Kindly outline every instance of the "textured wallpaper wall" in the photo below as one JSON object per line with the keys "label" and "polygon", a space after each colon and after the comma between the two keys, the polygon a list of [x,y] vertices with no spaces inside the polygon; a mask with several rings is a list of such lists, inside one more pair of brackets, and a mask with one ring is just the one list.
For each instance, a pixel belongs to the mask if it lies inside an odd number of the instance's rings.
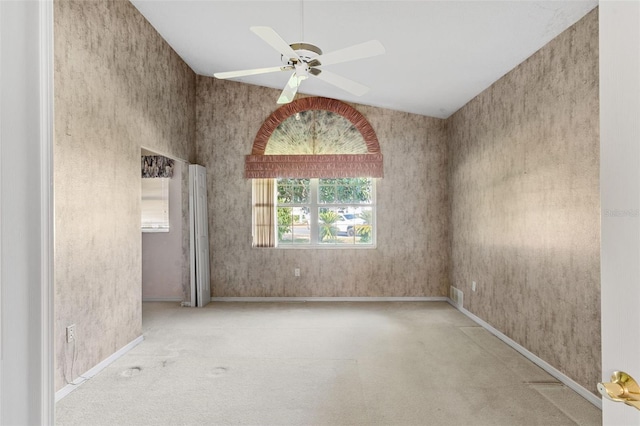
{"label": "textured wallpaper wall", "polygon": [[[277,90],[197,76],[197,161],[208,169],[209,223],[212,293],[216,297],[264,296],[445,296],[448,288],[448,243],[447,156],[444,121],[426,117],[359,105],[354,105],[369,121],[377,133],[384,159],[385,175],[377,184],[377,249],[369,250],[295,250],[251,248],[251,183],[243,177],[244,156],[251,152],[253,140],[262,123],[276,108]],[[295,278],[293,268],[301,268],[301,276]]]}
{"label": "textured wallpaper wall", "polygon": [[[465,307],[593,392],[600,377],[600,274],[598,38],[597,8],[449,118],[449,172],[451,211],[451,283],[465,292]],[[478,292],[471,291],[471,283],[476,280]]]}
{"label": "textured wallpaper wall", "polygon": [[[54,148],[55,222],[55,343],[56,359],[55,388],[59,389],[142,334],[141,333],[140,146],[182,159],[194,160],[195,104],[195,75],[128,1],[78,1],[56,0],[54,4],[55,74],[55,144]],[[65,344],[65,327],[76,323],[76,344]]]}

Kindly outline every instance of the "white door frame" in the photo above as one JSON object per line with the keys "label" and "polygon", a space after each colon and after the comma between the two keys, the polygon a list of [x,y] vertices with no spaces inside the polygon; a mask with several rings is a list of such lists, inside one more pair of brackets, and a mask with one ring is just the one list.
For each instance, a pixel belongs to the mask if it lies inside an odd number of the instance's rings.
{"label": "white door frame", "polygon": [[39,0],[39,19],[40,65],[39,69],[40,115],[40,200],[41,245],[40,252],[41,271],[40,286],[41,327],[40,331],[41,349],[40,359],[41,369],[41,387],[40,392],[41,400],[40,419],[42,424],[55,424],[55,399],[54,370],[55,349],[54,344],[54,230],[55,229],[54,202],[53,148],[54,144],[54,27],[53,0]]}
{"label": "white door frame", "polygon": [[[599,8],[600,106],[601,271],[602,380],[609,381],[613,371],[622,370],[640,381],[640,158],[640,4],[636,1],[601,0]],[[603,400],[603,425],[640,425],[640,411],[620,403]]]}
{"label": "white door frame", "polygon": [[0,1],[0,187],[0,288],[1,292],[0,307],[0,424],[35,424],[48,425],[54,423],[53,362],[53,189],[52,158],[53,136],[53,0],[37,1]]}

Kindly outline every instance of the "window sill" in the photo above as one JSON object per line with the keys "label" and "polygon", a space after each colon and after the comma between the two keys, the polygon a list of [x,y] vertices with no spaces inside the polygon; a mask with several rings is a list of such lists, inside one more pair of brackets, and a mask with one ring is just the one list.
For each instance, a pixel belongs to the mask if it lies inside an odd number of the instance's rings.
{"label": "window sill", "polygon": [[316,245],[317,246],[289,245],[282,245],[275,247],[252,247],[252,249],[289,250],[368,250],[377,249],[377,245],[357,246],[333,245],[320,246]]}
{"label": "window sill", "polygon": [[169,228],[143,228],[141,229],[142,233],[167,233],[170,231]]}

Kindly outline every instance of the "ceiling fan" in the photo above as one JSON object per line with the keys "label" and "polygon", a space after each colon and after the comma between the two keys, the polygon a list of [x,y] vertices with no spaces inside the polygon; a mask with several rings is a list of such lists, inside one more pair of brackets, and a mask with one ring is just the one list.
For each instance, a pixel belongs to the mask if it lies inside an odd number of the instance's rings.
{"label": "ceiling fan", "polygon": [[214,73],[214,78],[225,79],[283,71],[294,71],[277,101],[278,104],[285,104],[293,101],[301,82],[312,76],[331,84],[357,96],[365,95],[369,88],[361,84],[321,68],[325,66],[384,54],[385,50],[382,44],[377,40],[373,40],[325,54],[317,46],[303,42],[299,43],[287,44],[272,28],[264,26],[254,26],[249,29],[281,54],[282,66],[226,72]]}

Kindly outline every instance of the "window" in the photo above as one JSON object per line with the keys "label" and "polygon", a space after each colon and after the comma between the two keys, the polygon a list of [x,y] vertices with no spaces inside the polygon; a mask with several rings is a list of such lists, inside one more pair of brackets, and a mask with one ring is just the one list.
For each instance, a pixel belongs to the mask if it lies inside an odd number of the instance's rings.
{"label": "window", "polygon": [[142,178],[142,200],[141,204],[142,218],[142,232],[169,232],[169,184],[170,178]]}
{"label": "window", "polygon": [[329,179],[277,179],[277,245],[282,248],[303,247],[375,247],[375,180],[371,178],[333,178]]}

